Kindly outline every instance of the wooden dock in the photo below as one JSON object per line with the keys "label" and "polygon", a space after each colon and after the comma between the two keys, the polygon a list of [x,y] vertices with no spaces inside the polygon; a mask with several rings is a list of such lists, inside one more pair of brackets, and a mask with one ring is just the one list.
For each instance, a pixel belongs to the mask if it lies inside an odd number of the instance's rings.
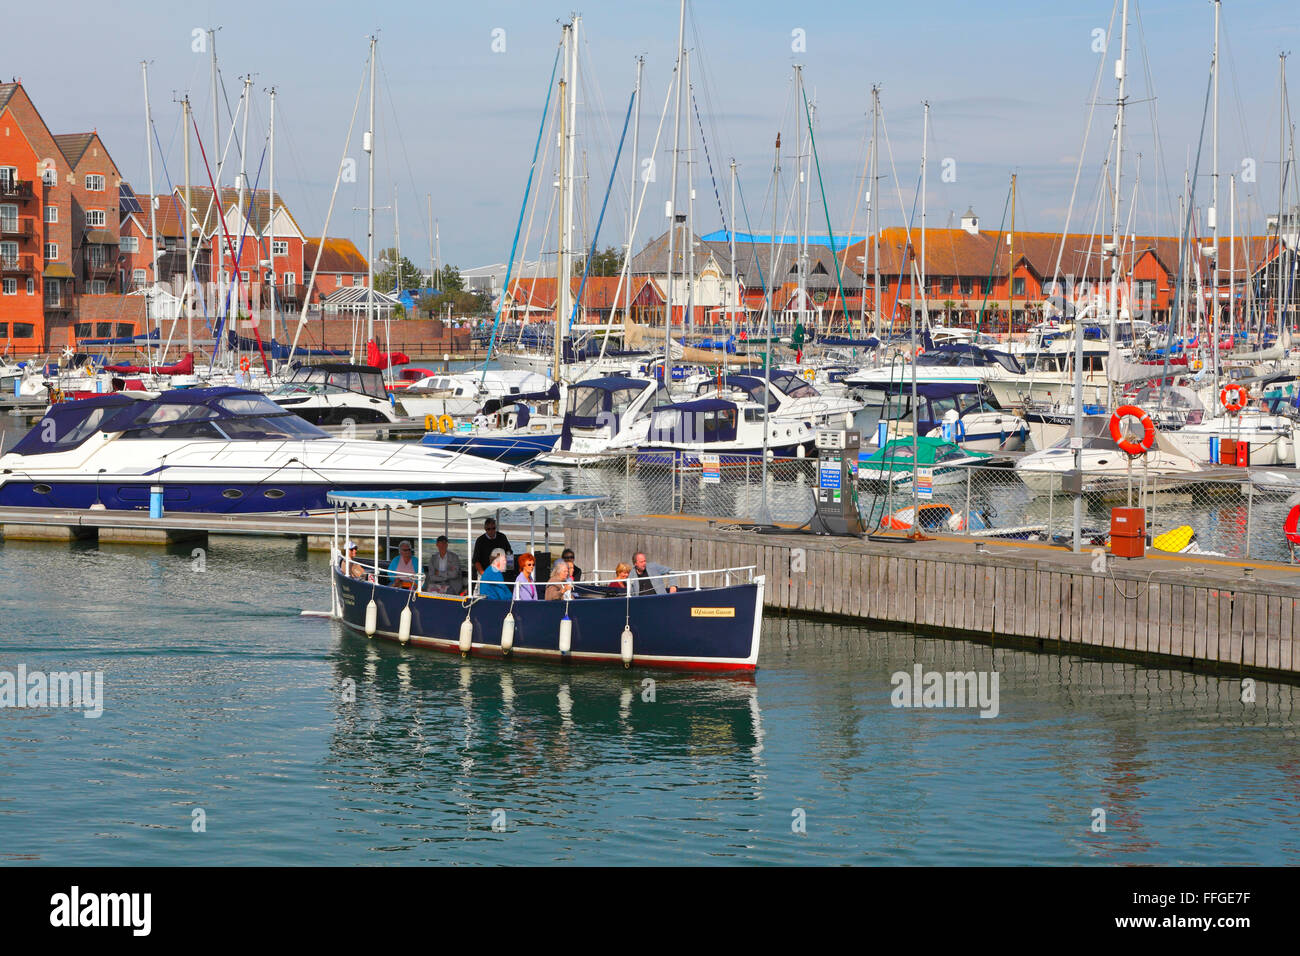
{"label": "wooden dock", "polygon": [[[1300,576],[1293,566],[1265,563],[1245,563],[1200,556],[1163,555],[1131,560],[1115,558],[1100,549],[1077,555],[1047,544],[938,536],[921,541],[840,538],[792,533],[757,533],[725,521],[669,516],[600,520],[600,565],[607,568],[639,551],[676,570],[754,565],[767,577],[767,607],[781,612],[847,619],[889,628],[923,631],[1066,653],[1102,656],[1160,665],[1300,681]],[[594,560],[593,520],[568,518],[566,540],[584,562]]]}

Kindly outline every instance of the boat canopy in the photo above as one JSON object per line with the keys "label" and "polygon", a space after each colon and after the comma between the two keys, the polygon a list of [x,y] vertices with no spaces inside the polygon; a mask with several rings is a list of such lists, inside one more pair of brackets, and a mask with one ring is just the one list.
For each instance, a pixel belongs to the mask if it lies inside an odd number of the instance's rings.
{"label": "boat canopy", "polygon": [[312,365],[301,365],[294,369],[286,382],[286,386],[296,386],[289,391],[298,391],[304,386],[331,386],[377,398],[387,400],[388,395],[381,371],[375,367],[340,363],[323,363]]}
{"label": "boat canopy", "polygon": [[583,504],[603,501],[607,496],[597,495],[497,492],[440,492],[393,490],[332,491],[327,496],[330,503],[351,507],[378,508],[400,510],[415,509],[427,506],[464,506],[470,518],[491,514],[499,510],[522,510],[534,513],[539,510],[571,509]]}
{"label": "boat canopy", "polygon": [[82,444],[96,432],[123,433],[125,438],[163,438],[267,440],[276,438],[313,439],[329,437],[327,433],[276,404],[264,394],[249,389],[225,386],[168,390],[151,399],[132,399],[116,393],[51,406],[42,419],[11,449],[13,454],[30,455],[67,451]]}
{"label": "boat canopy", "polygon": [[955,343],[935,347],[925,351],[916,357],[916,364],[926,366],[988,366],[999,365],[1016,374],[1025,374],[1025,368],[1015,357],[1007,353],[967,343]]}
{"label": "boat canopy", "polygon": [[621,376],[608,376],[578,382],[569,388],[566,418],[567,423],[577,427],[594,427],[609,419],[601,419],[602,414],[618,417],[650,387],[664,388],[661,384],[646,380],[629,378]]}
{"label": "boat canopy", "polygon": [[654,410],[647,438],[652,443],[708,443],[734,441],[737,433],[738,407],[734,402],[717,399],[700,399],[661,407]]}

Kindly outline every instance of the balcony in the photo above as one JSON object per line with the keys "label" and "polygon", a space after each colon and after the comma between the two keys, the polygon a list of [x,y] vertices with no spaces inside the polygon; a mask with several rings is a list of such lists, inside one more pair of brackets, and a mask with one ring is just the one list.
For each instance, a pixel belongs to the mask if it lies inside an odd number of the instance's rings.
{"label": "balcony", "polygon": [[9,237],[17,237],[25,239],[31,238],[34,234],[33,220],[29,218],[2,218],[0,222],[0,236]]}
{"label": "balcony", "polygon": [[300,302],[302,295],[302,286],[297,284],[282,284],[278,291],[278,296],[281,302]]}
{"label": "balcony", "polygon": [[55,296],[46,295],[44,302],[44,307],[46,311],[53,312],[69,312],[71,309],[71,294]]}
{"label": "balcony", "polygon": [[0,255],[0,272],[7,275],[31,273],[35,268],[33,255],[29,254]]}
{"label": "balcony", "polygon": [[20,180],[0,179],[0,199],[27,201],[33,199],[33,185],[32,181]]}
{"label": "balcony", "polygon": [[117,271],[117,263],[111,258],[97,259],[88,255],[85,260],[85,272],[88,277],[103,278],[115,275]]}

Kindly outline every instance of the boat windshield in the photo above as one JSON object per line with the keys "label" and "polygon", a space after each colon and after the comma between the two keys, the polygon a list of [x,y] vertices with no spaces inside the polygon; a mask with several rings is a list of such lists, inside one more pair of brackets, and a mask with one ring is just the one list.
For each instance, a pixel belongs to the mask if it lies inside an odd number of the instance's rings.
{"label": "boat windshield", "polygon": [[295,391],[283,392],[276,390],[280,394],[298,394],[304,391],[317,391],[325,387],[354,392],[381,399],[388,398],[382,375],[377,369],[366,369],[356,366],[301,366],[293,371],[283,388],[296,385]]}

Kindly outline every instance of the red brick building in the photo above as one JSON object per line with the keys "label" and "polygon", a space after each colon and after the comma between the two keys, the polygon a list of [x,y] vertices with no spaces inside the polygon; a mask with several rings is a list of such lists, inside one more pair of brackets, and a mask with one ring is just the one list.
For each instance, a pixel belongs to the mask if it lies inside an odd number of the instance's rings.
{"label": "red brick building", "polygon": [[309,278],[319,256],[315,285],[311,289],[309,302],[315,306],[326,296],[340,288],[355,286],[365,286],[368,278],[368,262],[350,239],[312,237],[305,240],[303,256],[303,274]]}

